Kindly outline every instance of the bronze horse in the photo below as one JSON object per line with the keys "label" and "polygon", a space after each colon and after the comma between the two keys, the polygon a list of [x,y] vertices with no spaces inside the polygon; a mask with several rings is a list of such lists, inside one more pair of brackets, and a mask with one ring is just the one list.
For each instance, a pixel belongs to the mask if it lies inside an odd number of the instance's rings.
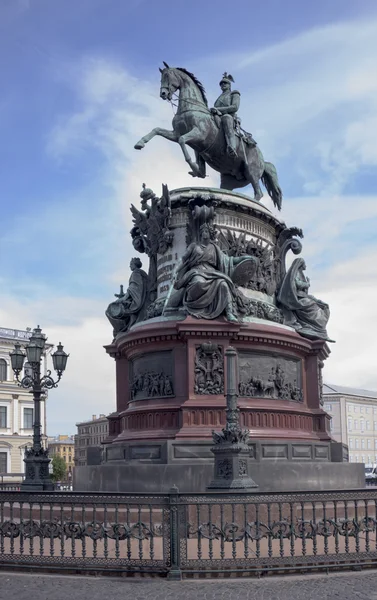
{"label": "bronze horse", "polygon": [[[248,143],[244,136],[237,135],[237,157],[227,156],[225,138],[223,132],[219,125],[219,120],[210,112],[204,88],[193,74],[182,68],[171,68],[164,62],[165,68],[161,70],[161,79],[160,98],[171,101],[174,93],[179,90],[178,108],[172,122],[173,127],[172,131],[160,128],[156,128],[139,140],[134,148],[141,149],[155,136],[159,135],[171,141],[177,142],[181,147],[186,161],[191,167],[190,174],[194,177],[204,178],[206,174],[206,163],[221,174],[221,188],[231,190],[251,184],[254,190],[254,200],[259,201],[263,195],[259,182],[261,178],[275,206],[280,210],[282,202],[282,192],[278,182],[277,172],[273,164],[265,161],[261,152],[257,146]],[[192,160],[187,145],[195,151],[196,162]]]}

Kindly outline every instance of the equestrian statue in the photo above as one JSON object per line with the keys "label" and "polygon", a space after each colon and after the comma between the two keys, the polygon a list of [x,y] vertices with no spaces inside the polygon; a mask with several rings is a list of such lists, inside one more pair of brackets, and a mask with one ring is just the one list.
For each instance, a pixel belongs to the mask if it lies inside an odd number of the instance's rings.
{"label": "equestrian statue", "polygon": [[[160,98],[172,102],[173,94],[179,91],[178,107],[172,123],[173,127],[172,131],[157,127],[139,140],[134,148],[141,149],[157,134],[180,145],[186,161],[191,169],[190,173],[193,177],[206,178],[206,163],[221,174],[221,189],[231,190],[251,184],[254,191],[254,200],[259,201],[263,195],[259,182],[262,181],[275,206],[280,210],[282,202],[282,192],[279,184],[275,166],[271,163],[265,162],[262,154],[252,135],[243,130],[237,113],[240,105],[240,93],[230,87],[234,78],[225,72],[220,82],[222,93],[216,101],[213,108],[209,108],[204,87],[193,74],[183,68],[171,68],[164,61],[165,69],[160,69],[161,75]],[[187,145],[195,151],[195,161],[191,158]]]}

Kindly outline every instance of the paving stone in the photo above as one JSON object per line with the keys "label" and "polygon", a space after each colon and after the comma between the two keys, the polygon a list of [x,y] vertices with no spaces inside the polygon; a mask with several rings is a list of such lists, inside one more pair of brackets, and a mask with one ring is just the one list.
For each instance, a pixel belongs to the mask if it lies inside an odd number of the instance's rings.
{"label": "paving stone", "polygon": [[129,598],[136,600],[294,600],[377,600],[377,571],[369,570],[355,573],[336,573],[312,575],[272,577],[253,579],[212,581],[208,580],[185,580],[181,582],[170,582],[164,579],[120,579],[116,578],[27,574],[11,572],[0,572],[0,600],[68,600],[113,600],[119,598]]}

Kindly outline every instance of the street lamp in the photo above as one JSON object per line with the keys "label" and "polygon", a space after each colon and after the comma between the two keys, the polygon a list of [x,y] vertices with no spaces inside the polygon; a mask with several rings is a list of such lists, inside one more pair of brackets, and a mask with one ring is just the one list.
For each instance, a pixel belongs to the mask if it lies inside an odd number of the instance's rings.
{"label": "street lamp", "polygon": [[[38,325],[33,331],[28,343],[25,348],[26,354],[22,352],[20,344],[16,341],[14,350],[10,353],[12,369],[20,386],[29,390],[33,394],[34,406],[33,441],[33,446],[25,451],[25,479],[21,486],[21,491],[52,491],[54,487],[50,477],[48,450],[42,447],[41,428],[41,415],[40,406],[42,393],[47,389],[51,389],[57,386],[66,367],[68,356],[59,341],[57,349],[52,355],[53,365],[58,377],[56,381],[50,376],[52,371],[48,370],[46,375],[41,377],[41,360],[47,339]],[[20,380],[19,376],[23,368],[25,357],[29,365],[29,369]]]}

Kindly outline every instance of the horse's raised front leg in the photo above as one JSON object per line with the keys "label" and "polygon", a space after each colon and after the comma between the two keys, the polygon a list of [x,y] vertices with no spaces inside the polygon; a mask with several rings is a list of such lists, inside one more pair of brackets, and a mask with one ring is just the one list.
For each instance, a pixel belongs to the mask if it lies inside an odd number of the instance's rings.
{"label": "horse's raised front leg", "polygon": [[[195,177],[205,177],[205,164],[203,160],[196,162],[192,160],[186,145],[188,142],[194,143],[197,141],[201,141],[203,135],[198,127],[193,127],[192,130],[183,135],[178,138],[178,142],[180,145],[184,155],[186,162],[188,163],[192,170],[190,174]],[[198,157],[198,154],[195,155]]]}
{"label": "horse's raised front leg", "polygon": [[153,129],[150,133],[143,137],[135,144],[134,148],[139,150],[144,148],[145,144],[151,140],[151,139],[157,135],[161,136],[169,140],[169,141],[178,142],[178,135],[173,131],[171,131],[158,127]]}

